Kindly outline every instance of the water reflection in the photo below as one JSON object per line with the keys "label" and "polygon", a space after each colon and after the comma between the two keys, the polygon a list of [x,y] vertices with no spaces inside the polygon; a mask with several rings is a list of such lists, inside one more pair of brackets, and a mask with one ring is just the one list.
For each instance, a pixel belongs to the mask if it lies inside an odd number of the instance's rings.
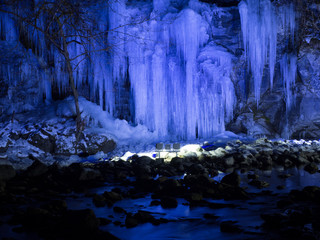
{"label": "water reflection", "polygon": [[[274,208],[279,196],[294,189],[301,189],[307,186],[313,185],[320,186],[319,173],[314,174],[310,174],[304,171],[303,168],[294,168],[286,169],[282,167],[274,167],[273,169],[264,171],[260,170],[251,171],[250,173],[258,174],[260,180],[270,183],[270,187],[263,189],[258,189],[248,184],[249,181],[247,177],[248,173],[239,173],[242,179],[241,187],[247,187],[247,192],[257,193],[263,190],[269,190],[281,195],[275,196],[257,196],[248,201],[241,200],[235,201],[213,200],[208,200],[212,202],[221,203],[232,203],[237,206],[233,208],[210,209],[206,207],[189,207],[186,200],[182,199],[178,199],[178,207],[173,209],[164,209],[160,206],[149,206],[152,200],[150,195],[143,198],[135,199],[125,199],[116,203],[115,205],[123,208],[128,212],[134,213],[140,210],[152,212],[155,218],[164,218],[173,221],[168,223],[155,226],[149,223],[140,225],[134,228],[127,228],[124,226],[125,214],[114,213],[112,209],[107,207],[97,208],[92,204],[91,198],[73,199],[68,199],[68,206],[74,209],[88,208],[92,208],[98,217],[102,217],[123,223],[117,226],[112,223],[102,228],[122,239],[134,240],[155,239],[232,239],[259,239],[259,235],[252,235],[252,233],[260,234],[262,230],[259,227],[263,222],[260,217],[261,213]],[[237,221],[239,225],[251,234],[244,233],[235,235],[220,232],[220,221],[231,220]],[[214,220],[206,219],[202,216],[206,213],[214,214],[220,218]],[[110,185],[103,188],[96,189],[97,194],[106,191],[110,191],[114,186]],[[221,173],[213,178],[219,182],[225,174]],[[293,176],[286,178],[280,178],[279,175],[289,174]],[[280,185],[286,186],[284,189],[276,189]]]}

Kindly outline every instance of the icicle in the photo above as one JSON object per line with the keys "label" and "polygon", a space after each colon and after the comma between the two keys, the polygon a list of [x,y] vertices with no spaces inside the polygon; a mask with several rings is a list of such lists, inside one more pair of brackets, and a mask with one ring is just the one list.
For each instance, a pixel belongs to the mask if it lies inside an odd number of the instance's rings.
{"label": "icicle", "polygon": [[293,46],[294,42],[294,36],[296,24],[295,23],[295,18],[296,14],[295,13],[294,6],[291,2],[291,4],[282,6],[280,7],[279,12],[281,20],[283,31],[287,32],[288,35],[290,32],[291,39],[291,43]]}
{"label": "icicle", "polygon": [[231,119],[233,115],[234,97],[234,91],[233,84],[231,80],[232,63],[231,60],[232,58],[230,54],[220,47],[215,46],[213,43],[205,47],[199,55],[198,60],[200,62],[200,69],[202,73],[200,76],[199,95],[202,105],[199,117],[200,121],[199,123],[200,135],[205,137],[209,137],[225,128],[225,122]]}
{"label": "icicle", "polygon": [[[272,88],[273,85],[274,69],[276,61],[276,57],[277,27],[275,23],[276,15],[270,0],[264,0],[258,1],[254,0],[240,1],[239,7],[239,11],[241,19],[241,26],[245,51],[245,52],[253,77],[255,97],[258,105],[260,99],[261,87],[263,73],[266,63],[269,63],[270,87]],[[269,56],[269,61],[267,60]]]}
{"label": "icicle", "polygon": [[17,41],[18,39],[17,27],[17,23],[12,18],[9,14],[2,12],[0,12],[0,36],[3,40],[8,41]]}
{"label": "icicle", "polygon": [[[116,97],[117,101],[122,97],[120,92],[126,78],[127,70],[127,61],[125,51],[125,43],[127,39],[125,24],[127,19],[126,12],[126,1],[122,0],[117,1],[113,1],[108,3],[108,7],[106,12],[102,12],[101,19],[105,19],[109,24],[108,28],[109,30],[108,39],[108,43],[111,49],[110,57],[107,61],[110,68],[110,72],[112,73],[112,83],[106,85],[106,95],[108,95],[107,101],[108,101],[107,105],[111,107],[114,103]],[[119,86],[115,89],[113,85]],[[113,110],[109,113],[114,114]]]}
{"label": "icicle", "polygon": [[186,86],[185,90],[186,112],[185,114],[187,126],[187,138],[192,139],[196,138],[196,131],[198,127],[197,117],[198,115],[198,107],[199,107],[197,90],[195,87],[197,79],[195,78],[196,68],[196,58],[200,48],[207,40],[207,36],[205,32],[205,27],[202,25],[201,16],[196,13],[190,9],[184,9],[180,14],[179,18],[177,18],[172,26],[172,30],[171,35],[175,40],[177,51],[177,55],[179,56],[181,63],[185,62],[185,70]]}
{"label": "icicle", "polygon": [[285,54],[281,60],[280,62],[281,72],[283,80],[283,83],[285,95],[286,109],[286,113],[288,113],[291,109],[291,108],[294,103],[294,96],[293,87],[295,83],[296,74],[297,66],[297,58],[294,54],[290,54],[290,55]]}

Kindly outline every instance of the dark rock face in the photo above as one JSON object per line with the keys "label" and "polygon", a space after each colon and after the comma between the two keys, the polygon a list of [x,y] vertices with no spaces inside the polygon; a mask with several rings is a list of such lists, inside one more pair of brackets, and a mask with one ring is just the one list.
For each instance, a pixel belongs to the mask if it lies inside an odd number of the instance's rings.
{"label": "dark rock face", "polygon": [[215,4],[220,7],[227,7],[238,6],[238,5],[240,1],[241,0],[201,0],[199,1],[208,3],[212,4]]}

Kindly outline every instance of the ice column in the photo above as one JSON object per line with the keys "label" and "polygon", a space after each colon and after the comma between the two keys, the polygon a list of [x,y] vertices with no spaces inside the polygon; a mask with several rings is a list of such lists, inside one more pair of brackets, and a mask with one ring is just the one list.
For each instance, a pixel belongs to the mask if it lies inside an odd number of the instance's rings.
{"label": "ice column", "polygon": [[200,48],[204,43],[207,40],[204,27],[201,23],[201,16],[196,13],[190,9],[186,9],[181,12],[179,18],[178,17],[173,25],[171,34],[175,40],[177,50],[177,54],[181,62],[185,67],[185,75],[186,83],[185,94],[186,108],[187,138],[194,139],[196,136],[196,128],[198,128],[198,124],[197,120],[199,107],[199,100],[197,92],[197,86],[198,82],[196,76],[196,58]]}

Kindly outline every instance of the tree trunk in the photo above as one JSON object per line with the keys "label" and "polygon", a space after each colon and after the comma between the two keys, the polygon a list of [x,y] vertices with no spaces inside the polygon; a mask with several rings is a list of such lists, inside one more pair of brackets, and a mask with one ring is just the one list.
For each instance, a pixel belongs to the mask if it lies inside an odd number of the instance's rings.
{"label": "tree trunk", "polygon": [[81,133],[83,129],[79,104],[79,100],[78,99],[79,97],[78,92],[76,88],[73,76],[73,72],[71,62],[70,56],[68,51],[68,47],[67,43],[66,36],[63,31],[63,27],[58,19],[58,23],[60,28],[60,32],[63,43],[63,50],[62,55],[64,56],[66,63],[69,79],[70,84],[73,94],[75,103],[76,115],[76,141],[75,152],[77,155],[77,148]]}

